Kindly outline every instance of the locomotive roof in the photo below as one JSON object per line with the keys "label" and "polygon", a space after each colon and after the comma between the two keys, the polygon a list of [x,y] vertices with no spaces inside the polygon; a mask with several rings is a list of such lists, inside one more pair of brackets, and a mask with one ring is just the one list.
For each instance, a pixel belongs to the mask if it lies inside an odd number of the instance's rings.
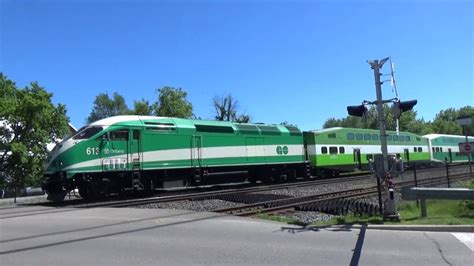
{"label": "locomotive roof", "polygon": [[228,127],[232,127],[236,131],[246,130],[265,131],[293,132],[302,133],[295,127],[291,126],[287,126],[266,124],[242,123],[226,121],[205,120],[189,119],[167,117],[151,116],[124,115],[106,118],[96,121],[85,127],[101,126],[106,127],[113,125],[123,125],[129,123],[135,125],[142,125],[162,123],[172,123],[179,128],[195,128],[195,126],[207,126]]}
{"label": "locomotive roof", "polygon": [[[422,136],[429,139],[433,139],[441,137],[458,138],[465,138],[465,136],[461,135],[456,135],[440,134],[429,134]],[[468,139],[473,140],[474,138],[474,137],[470,136],[468,136]]]}
{"label": "locomotive roof", "polygon": [[[330,128],[328,128],[317,130],[311,130],[310,132],[318,134],[323,133],[338,131],[342,131],[346,132],[350,131],[355,132],[353,131],[360,132],[377,132],[378,134],[379,130],[377,129],[372,129],[354,128],[334,127]],[[400,133],[407,134],[419,135],[410,132],[404,131],[400,131]],[[390,130],[386,130],[387,133],[396,133],[396,131]]]}
{"label": "locomotive roof", "polygon": [[138,121],[147,120],[153,120],[167,118],[165,117],[149,116],[129,115],[121,115],[119,116],[115,116],[102,119],[94,122],[89,125],[92,126],[108,126],[113,125],[117,123],[124,122]]}

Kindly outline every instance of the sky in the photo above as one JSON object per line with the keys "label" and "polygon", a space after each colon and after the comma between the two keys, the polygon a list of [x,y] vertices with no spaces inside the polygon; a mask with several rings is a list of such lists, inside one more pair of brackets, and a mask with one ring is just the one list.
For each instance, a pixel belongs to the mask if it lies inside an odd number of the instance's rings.
{"label": "sky", "polygon": [[[376,99],[373,72],[366,60],[380,59],[390,56],[394,65],[399,99],[404,100],[418,99],[415,109],[419,117],[431,121],[441,109],[474,105],[474,2],[458,0],[370,1],[341,0],[329,1],[248,1],[240,0],[226,1],[90,0],[0,0],[0,71],[22,88],[35,80],[53,95],[53,102],[65,104],[72,124],[78,128],[83,125],[92,108],[95,97],[101,92],[118,93],[124,96],[130,108],[135,100],[146,99],[153,103],[157,98],[156,89],[165,86],[180,87],[188,93],[188,100],[193,104],[195,116],[210,120],[215,116],[212,104],[213,97],[231,94],[239,101],[239,111],[249,114],[254,122],[276,124],[286,121],[306,130],[321,128],[327,119],[347,117],[347,105],[358,105],[364,100],[372,101]],[[382,91],[384,100],[395,97],[389,82],[385,82]],[[388,63],[382,67],[382,74],[390,74],[390,67]]]}

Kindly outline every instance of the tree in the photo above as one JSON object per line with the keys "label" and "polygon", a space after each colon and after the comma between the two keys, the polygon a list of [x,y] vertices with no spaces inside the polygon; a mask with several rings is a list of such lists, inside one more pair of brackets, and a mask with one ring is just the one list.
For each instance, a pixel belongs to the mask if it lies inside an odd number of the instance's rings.
{"label": "tree", "polygon": [[287,126],[299,127],[295,124],[293,124],[287,121],[284,121],[280,123],[280,125]]}
{"label": "tree", "polygon": [[231,94],[229,94],[224,97],[215,96],[213,99],[213,105],[215,109],[216,115],[215,114],[215,119],[219,121],[232,121],[236,116],[236,109],[238,102],[233,98]]}
{"label": "tree", "polygon": [[[471,117],[472,120],[474,120],[474,107],[468,105],[459,109],[458,113],[458,117],[463,117],[467,116]],[[467,133],[470,136],[474,136],[474,123],[470,124],[472,125],[466,127]]]}
{"label": "tree", "polygon": [[0,73],[0,130],[1,134],[0,139],[0,171],[13,179],[16,187],[23,187],[27,185],[36,185],[40,183],[42,172],[42,168],[48,153],[46,146],[49,143],[64,137],[68,131],[68,118],[66,115],[66,108],[63,104],[53,105],[51,101],[52,94],[48,92],[36,82],[32,83],[24,89],[18,89],[13,81],[7,80],[7,77]]}
{"label": "tree", "polygon": [[248,123],[251,119],[250,115],[244,113],[239,115],[237,112],[238,105],[238,101],[230,94],[223,97],[215,96],[213,99],[213,106],[216,112],[215,119],[219,121],[233,121],[243,123]]}
{"label": "tree", "polygon": [[435,117],[431,125],[433,129],[436,133],[443,134],[455,134],[460,135],[462,134],[462,130],[461,126],[459,126],[456,120],[458,115],[458,112],[453,108],[448,108],[448,109],[440,111]]}
{"label": "tree", "polygon": [[[453,108],[449,108],[445,110],[441,110],[435,117],[432,123],[431,122],[431,126],[435,132],[441,134],[452,134],[463,135],[462,127],[458,125],[457,118],[461,116],[469,116],[474,119],[474,108],[470,106],[466,106],[457,110]],[[472,135],[474,127],[471,123],[471,126],[468,126],[467,129],[468,135]]]}
{"label": "tree", "polygon": [[[440,111],[432,122],[426,122],[423,118],[419,119],[417,117],[417,112],[412,110],[402,113],[402,114],[399,120],[399,131],[406,131],[421,135],[424,135],[432,133],[462,135],[463,131],[457,122],[457,118],[461,116],[471,116],[474,120],[474,108],[470,106],[466,106],[457,110],[454,108],[450,108]],[[378,122],[376,108],[372,106],[368,111],[365,117],[361,119],[357,117],[350,116],[340,119],[330,118],[325,121],[323,128],[336,127],[349,127],[373,129],[378,129]],[[384,105],[384,112],[386,124],[386,128],[389,130],[396,130],[396,121],[388,105]],[[472,125],[467,127],[468,135],[473,135],[474,131],[474,125]]]}
{"label": "tree", "polygon": [[149,103],[149,101],[142,98],[142,100],[138,101],[134,101],[134,109],[130,111],[130,114],[135,115],[152,115],[153,113],[152,107]]}
{"label": "tree", "polygon": [[190,118],[193,114],[193,107],[191,103],[186,99],[188,93],[180,88],[166,86],[156,90],[158,94],[158,101],[154,105],[154,111],[157,116],[175,117],[182,118]]}
{"label": "tree", "polygon": [[91,123],[98,120],[109,117],[119,115],[125,115],[130,113],[125,101],[124,97],[116,92],[114,93],[112,98],[110,98],[107,92],[105,93],[101,93],[98,95],[96,97],[93,108],[89,116],[86,120],[87,123]]}
{"label": "tree", "polygon": [[251,116],[246,114],[243,114],[239,115],[239,116],[235,118],[235,122],[242,123],[249,123],[251,120]]}

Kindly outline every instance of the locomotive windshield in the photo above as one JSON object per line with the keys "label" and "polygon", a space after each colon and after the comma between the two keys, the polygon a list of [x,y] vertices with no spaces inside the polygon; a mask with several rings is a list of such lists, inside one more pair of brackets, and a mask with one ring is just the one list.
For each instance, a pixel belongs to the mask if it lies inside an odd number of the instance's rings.
{"label": "locomotive windshield", "polygon": [[84,128],[86,129],[80,130],[74,137],[73,135],[73,139],[77,140],[80,139],[87,139],[93,136],[99,132],[102,131],[103,128],[98,126],[93,126],[95,127]]}

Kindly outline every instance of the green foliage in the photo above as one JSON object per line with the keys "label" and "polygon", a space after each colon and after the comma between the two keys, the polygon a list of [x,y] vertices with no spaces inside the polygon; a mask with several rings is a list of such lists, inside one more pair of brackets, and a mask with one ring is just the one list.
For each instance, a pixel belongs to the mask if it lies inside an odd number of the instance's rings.
{"label": "green foliage", "polygon": [[51,101],[52,94],[48,92],[36,82],[31,83],[29,86],[23,89],[18,89],[13,81],[7,80],[7,77],[0,73],[0,130],[1,134],[0,141],[0,171],[13,178],[18,187],[29,185],[39,184],[42,174],[42,167],[47,156],[47,152],[46,145],[65,136],[68,131],[68,118],[66,115],[66,108],[63,104],[53,105]]}
{"label": "green foliage", "polygon": [[[460,203],[461,209],[460,216],[465,217],[474,218],[474,200],[465,200]],[[466,186],[470,189],[474,189],[474,181],[472,181]]]}
{"label": "green foliage", "polygon": [[156,116],[174,117],[183,118],[190,118],[193,114],[193,107],[191,103],[186,99],[188,93],[180,88],[166,86],[157,90],[158,96],[158,100],[154,106]]}
{"label": "green foliage", "polygon": [[265,213],[261,213],[256,215],[257,218],[262,219],[274,221],[283,223],[299,225],[305,225],[301,223],[298,220],[294,219],[284,216],[269,214]]}
{"label": "green foliage", "polygon": [[250,115],[244,114],[243,114],[239,115],[239,116],[235,118],[235,122],[242,123],[248,123],[252,120],[251,119]]}
{"label": "green foliage", "polygon": [[280,123],[280,125],[287,126],[292,126],[297,127],[297,125],[295,124],[293,124],[287,121],[284,121]]}
{"label": "green foliage", "polygon": [[119,115],[125,115],[130,113],[125,101],[124,97],[116,92],[113,95],[111,99],[106,91],[105,93],[101,93],[98,95],[96,97],[93,108],[89,116],[86,120],[87,123],[91,123],[98,120],[109,117]]}
{"label": "green foliage", "polygon": [[[449,108],[445,110],[440,111],[436,116],[431,125],[434,131],[438,133],[446,134],[450,134],[463,135],[463,131],[461,127],[457,122],[457,118],[461,116],[471,116],[474,120],[474,108],[471,106],[466,106],[457,110],[453,108]],[[466,127],[468,135],[474,135],[474,125]]]}
{"label": "green foliage", "polygon": [[[421,135],[433,133],[462,135],[463,133],[461,128],[456,121],[459,116],[470,116],[474,118],[474,108],[470,106],[466,106],[457,110],[453,108],[449,108],[445,110],[440,111],[432,122],[427,122],[422,118],[418,120],[416,111],[403,112],[399,120],[399,131],[406,131]],[[351,127],[356,128],[379,129],[376,107],[371,107],[364,118],[349,116],[341,119],[331,118],[327,119],[323,125],[323,128],[338,127]],[[387,130],[396,130],[396,121],[388,105],[384,105],[384,113]],[[469,135],[473,135],[474,131],[474,124],[466,128]]]}
{"label": "green foliage", "polygon": [[150,106],[149,101],[142,98],[142,100],[138,101],[134,101],[134,108],[131,112],[130,110],[130,114],[135,115],[151,115],[153,114],[153,110],[151,104]]}
{"label": "green foliage", "polygon": [[407,224],[472,224],[474,221],[474,214],[473,209],[469,209],[470,207],[468,201],[444,200],[426,200],[427,208],[427,218],[421,218],[421,211],[414,201],[404,201],[398,208],[402,223]]}

